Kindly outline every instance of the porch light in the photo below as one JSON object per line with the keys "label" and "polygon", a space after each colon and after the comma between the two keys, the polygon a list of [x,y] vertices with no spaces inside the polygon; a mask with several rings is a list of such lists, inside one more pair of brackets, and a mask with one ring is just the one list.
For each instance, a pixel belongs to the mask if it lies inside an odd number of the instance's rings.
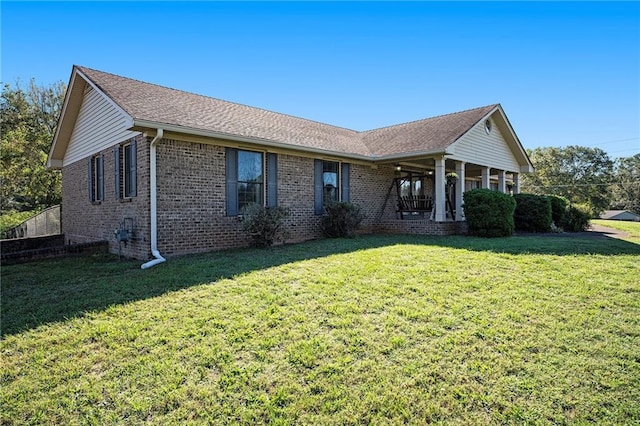
{"label": "porch light", "polygon": [[401,165],[396,165],[395,167],[395,171],[398,172],[400,172],[402,170]]}

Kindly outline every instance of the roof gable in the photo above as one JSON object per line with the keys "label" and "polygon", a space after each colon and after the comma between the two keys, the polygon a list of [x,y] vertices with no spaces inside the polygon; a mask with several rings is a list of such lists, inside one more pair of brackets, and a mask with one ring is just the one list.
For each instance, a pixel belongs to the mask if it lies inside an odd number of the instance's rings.
{"label": "roof gable", "polygon": [[[497,104],[489,107],[485,110],[486,114],[480,117],[468,130],[448,147],[453,159],[465,161],[470,161],[476,164],[505,170],[525,172],[532,172],[533,168],[527,155],[512,127],[511,127],[501,106]],[[485,125],[488,119],[491,127],[488,132]]]}
{"label": "roof gable", "polygon": [[[304,151],[337,155],[371,161],[387,161],[404,156],[428,155],[449,153],[450,147],[485,117],[498,109],[504,117],[500,104],[492,105],[362,132],[352,130],[301,118],[182,91],[115,75],[83,67],[74,66],[62,113],[47,163],[49,167],[60,167],[82,104],[85,88],[89,85],[102,95],[127,118],[127,130],[145,131],[159,128],[187,134],[221,138],[258,144],[284,147]],[[528,167],[532,166],[505,117],[502,124],[516,140],[509,146],[518,151],[514,153],[520,162]]]}
{"label": "roof gable", "polygon": [[376,156],[384,156],[402,154],[411,154],[421,152],[442,152],[473,126],[490,111],[498,105],[487,106],[464,111],[381,128],[363,132],[365,142]]}
{"label": "roof gable", "polygon": [[355,131],[275,112],[138,81],[86,68],[78,68],[85,74],[106,94],[111,98],[136,120],[178,126],[188,129],[195,129],[214,132],[225,135],[276,141],[303,148],[308,147],[330,151],[366,155],[371,153]]}

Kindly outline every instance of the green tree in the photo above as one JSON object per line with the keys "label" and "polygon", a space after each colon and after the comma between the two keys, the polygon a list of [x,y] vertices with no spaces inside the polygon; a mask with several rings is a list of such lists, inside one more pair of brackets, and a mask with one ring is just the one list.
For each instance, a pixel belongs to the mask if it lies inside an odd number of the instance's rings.
{"label": "green tree", "polygon": [[528,175],[523,175],[521,191],[541,195],[555,195],[565,197],[573,204],[585,205],[593,216],[598,215],[609,206],[612,195],[609,187],[612,181],[613,173],[613,162],[605,151],[598,148],[592,148],[577,146],[569,146],[564,148],[548,147],[528,150],[529,156],[536,170],[534,174]]}
{"label": "green tree", "polygon": [[0,104],[0,208],[3,212],[33,210],[57,204],[61,201],[61,177],[59,172],[45,170],[45,164],[63,103],[66,85],[60,82],[45,86],[39,86],[32,79],[25,90],[17,83],[13,86],[3,83]]}
{"label": "green tree", "polygon": [[636,213],[640,214],[640,153],[630,157],[618,158],[615,163],[614,178],[614,182],[611,188],[613,197],[611,208],[616,209],[630,210]]}

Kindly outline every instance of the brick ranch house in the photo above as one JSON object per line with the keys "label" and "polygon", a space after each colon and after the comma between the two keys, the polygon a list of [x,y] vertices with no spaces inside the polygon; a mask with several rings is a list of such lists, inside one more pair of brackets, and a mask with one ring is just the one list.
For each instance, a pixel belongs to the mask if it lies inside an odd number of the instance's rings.
{"label": "brick ranch house", "polygon": [[[167,256],[245,246],[250,240],[240,229],[239,213],[249,203],[288,207],[291,211],[288,225],[292,241],[320,237],[319,218],[327,201],[342,200],[359,204],[367,214],[363,225],[369,229],[428,234],[455,234],[463,222],[462,193],[472,188],[490,188],[505,192],[519,192],[519,175],[534,169],[500,104],[361,132],[151,84],[79,66],[74,66],[47,164],[48,168],[62,169],[62,231],[69,243],[108,240],[112,252],[140,259],[153,259],[146,267],[162,261]],[[457,182],[446,184],[446,174],[456,172]]]}

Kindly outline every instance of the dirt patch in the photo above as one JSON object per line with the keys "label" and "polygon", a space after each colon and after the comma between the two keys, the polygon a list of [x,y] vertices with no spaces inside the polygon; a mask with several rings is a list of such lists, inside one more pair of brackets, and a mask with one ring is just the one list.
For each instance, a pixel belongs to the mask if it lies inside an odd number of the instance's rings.
{"label": "dirt patch", "polygon": [[582,232],[568,232],[546,233],[531,233],[517,232],[513,234],[516,236],[538,236],[561,237],[579,237],[602,238],[611,238],[624,239],[628,237],[630,233],[623,231],[595,224],[591,224],[589,230]]}
{"label": "dirt patch", "polygon": [[623,239],[629,237],[630,233],[617,229],[611,228],[596,224],[591,224],[589,231],[582,233],[585,234],[592,234],[606,237]]}

